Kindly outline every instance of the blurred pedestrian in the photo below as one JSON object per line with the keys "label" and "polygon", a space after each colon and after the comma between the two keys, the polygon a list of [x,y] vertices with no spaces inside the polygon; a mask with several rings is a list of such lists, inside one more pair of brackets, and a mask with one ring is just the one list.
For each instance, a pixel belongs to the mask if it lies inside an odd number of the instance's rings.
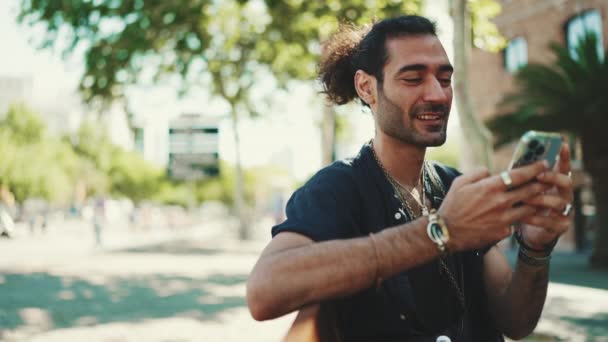
{"label": "blurred pedestrian", "polygon": [[0,236],[5,237],[13,237],[14,233],[14,222],[13,217],[16,213],[15,197],[6,185],[0,185]]}
{"label": "blurred pedestrian", "polygon": [[105,227],[106,212],[105,207],[105,199],[100,196],[95,199],[93,211],[93,225],[95,237],[95,243],[97,247],[102,247],[103,231]]}

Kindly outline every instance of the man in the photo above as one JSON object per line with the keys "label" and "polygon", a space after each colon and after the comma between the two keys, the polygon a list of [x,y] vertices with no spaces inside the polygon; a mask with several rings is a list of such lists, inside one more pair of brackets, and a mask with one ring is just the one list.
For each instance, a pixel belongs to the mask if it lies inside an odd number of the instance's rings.
{"label": "man", "polygon": [[[274,238],[263,252],[248,281],[248,304],[253,317],[258,320],[271,319],[296,310],[300,312],[293,331],[302,331],[298,325],[313,322],[313,337],[336,341],[503,341],[503,334],[515,339],[523,338],[532,332],[541,314],[546,294],[550,254],[559,236],[568,229],[572,186],[568,175],[570,165],[568,148],[564,147],[555,170],[549,170],[543,161],[493,176],[485,169],[458,176],[456,170],[424,160],[426,147],[445,143],[447,122],[452,100],[451,78],[453,69],[430,21],[419,16],[404,16],[378,22],[365,32],[345,28],[326,44],[320,71],[328,98],[339,105],[357,99],[370,108],[375,120],[375,137],[352,159],[335,163],[321,170],[293,195],[287,206],[287,220],[272,229]],[[511,234],[515,223],[521,248],[514,272],[495,243]]]}

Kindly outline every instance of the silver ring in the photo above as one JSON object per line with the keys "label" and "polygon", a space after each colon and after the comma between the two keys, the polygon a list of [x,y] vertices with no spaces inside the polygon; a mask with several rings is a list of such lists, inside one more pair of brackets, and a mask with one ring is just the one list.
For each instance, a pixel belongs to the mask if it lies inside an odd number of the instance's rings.
{"label": "silver ring", "polygon": [[569,216],[570,213],[572,208],[572,204],[571,203],[567,203],[562,213],[563,216]]}
{"label": "silver ring", "polygon": [[572,177],[572,171],[570,171],[567,173],[567,177],[570,178]]}
{"label": "silver ring", "polygon": [[504,185],[506,186],[507,190],[511,190],[512,188],[513,183],[509,173],[508,171],[504,171],[499,174]]}

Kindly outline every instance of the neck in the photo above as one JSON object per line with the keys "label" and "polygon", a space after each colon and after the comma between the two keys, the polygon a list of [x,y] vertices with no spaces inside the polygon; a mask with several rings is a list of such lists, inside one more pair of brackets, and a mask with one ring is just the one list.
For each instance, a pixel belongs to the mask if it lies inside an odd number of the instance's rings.
{"label": "neck", "polygon": [[405,143],[384,134],[377,132],[373,143],[373,147],[377,156],[384,167],[393,178],[402,185],[413,188],[418,186],[420,182],[422,169],[425,156],[426,148]]}

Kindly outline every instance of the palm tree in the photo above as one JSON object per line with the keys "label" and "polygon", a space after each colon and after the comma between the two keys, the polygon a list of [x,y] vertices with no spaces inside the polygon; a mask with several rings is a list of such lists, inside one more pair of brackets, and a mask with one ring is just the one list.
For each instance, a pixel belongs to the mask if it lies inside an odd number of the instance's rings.
{"label": "palm tree", "polygon": [[516,76],[516,82],[519,87],[517,92],[506,97],[501,107],[510,109],[507,113],[499,116],[489,122],[489,127],[497,136],[497,145],[501,145],[518,137],[526,130],[530,129],[569,132],[579,138],[581,142],[584,168],[592,178],[592,188],[595,198],[598,229],[595,235],[595,244],[590,263],[595,267],[608,267],[608,144],[606,140],[608,123],[608,96],[604,87],[608,84],[608,63],[600,53],[597,44],[597,37],[591,33],[587,33],[571,55],[568,49],[555,43],[550,44],[556,58],[550,65],[531,64],[522,68]]}

